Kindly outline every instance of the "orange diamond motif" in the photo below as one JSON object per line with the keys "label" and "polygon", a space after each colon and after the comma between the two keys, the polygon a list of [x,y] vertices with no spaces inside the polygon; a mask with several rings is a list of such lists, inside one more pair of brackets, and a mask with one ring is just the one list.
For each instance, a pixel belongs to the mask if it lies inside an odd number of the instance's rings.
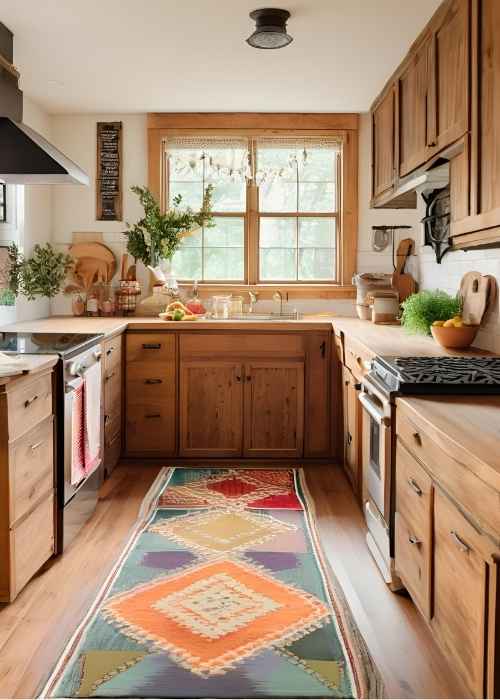
{"label": "orange diamond motif", "polygon": [[115,596],[104,607],[103,614],[120,627],[123,633],[139,641],[152,641],[160,648],[166,651],[185,668],[203,677],[226,673],[238,662],[272,645],[286,645],[322,626],[330,614],[327,606],[310,594],[287,585],[262,570],[247,564],[224,559],[201,565],[139,587],[129,592]]}

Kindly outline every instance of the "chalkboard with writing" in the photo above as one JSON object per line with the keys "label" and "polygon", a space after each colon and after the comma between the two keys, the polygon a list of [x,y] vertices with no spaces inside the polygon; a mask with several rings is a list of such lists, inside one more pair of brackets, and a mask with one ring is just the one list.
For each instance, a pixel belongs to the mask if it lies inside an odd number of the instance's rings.
{"label": "chalkboard with writing", "polygon": [[100,221],[122,221],[122,122],[97,122],[97,160],[96,193],[97,202],[96,209],[96,219]]}

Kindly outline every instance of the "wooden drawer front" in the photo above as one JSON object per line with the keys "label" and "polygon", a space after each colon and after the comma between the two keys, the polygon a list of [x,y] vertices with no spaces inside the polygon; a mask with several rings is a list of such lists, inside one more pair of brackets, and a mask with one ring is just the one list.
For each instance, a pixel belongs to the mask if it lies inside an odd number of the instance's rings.
{"label": "wooden drawer front", "polygon": [[424,464],[436,479],[476,520],[485,529],[493,532],[500,537],[500,495],[481,480],[466,467],[446,452],[447,446],[445,440],[439,444],[435,442],[426,434],[424,426],[412,416],[408,416],[401,405],[398,405],[396,416],[398,437],[402,440],[411,452],[415,456]]}
{"label": "wooden drawer front", "polygon": [[436,490],[435,503],[434,605],[433,628],[443,649],[466,684],[471,696],[484,698],[483,677],[486,629],[487,585],[487,565],[476,542],[478,535],[446,496]]}
{"label": "wooden drawer front", "polygon": [[47,374],[22,387],[8,394],[8,413],[9,439],[13,441],[28,431],[44,419],[52,414],[52,383],[51,374]]}
{"label": "wooden drawer front", "polygon": [[429,541],[431,536],[431,525],[433,489],[431,478],[412,456],[398,439],[396,453],[396,509],[418,532],[420,538]]}
{"label": "wooden drawer front", "polygon": [[53,441],[53,419],[51,415],[10,446],[10,521],[11,525],[27,513],[40,498],[53,490],[54,482]]}
{"label": "wooden drawer front", "polygon": [[104,369],[106,374],[110,372],[115,368],[120,366],[122,358],[122,336],[120,335],[103,342]]}
{"label": "wooden drawer front", "polygon": [[10,534],[12,571],[11,576],[11,597],[13,598],[36,573],[45,562],[52,556],[54,549],[54,501],[52,493],[46,499],[42,501],[28,517],[21,521],[18,526],[12,529]]}
{"label": "wooden drawer front", "polygon": [[169,455],[175,453],[175,407],[174,402],[167,399],[159,399],[129,405],[127,410],[126,427],[126,448],[128,453],[158,453]]}
{"label": "wooden drawer front", "polygon": [[369,352],[366,348],[348,336],[345,336],[344,341],[344,346],[345,364],[358,379],[363,377],[369,370],[371,361],[374,357],[373,353]]}
{"label": "wooden drawer front", "polygon": [[431,561],[432,553],[431,549],[432,541],[429,533],[426,535],[419,532],[417,528],[409,524],[401,514],[397,511],[395,521],[395,565],[397,571],[415,603],[428,620],[431,615]]}
{"label": "wooden drawer front", "polygon": [[180,351],[182,360],[192,357],[209,356],[213,359],[214,355],[218,357],[222,355],[237,357],[248,356],[256,358],[260,357],[277,356],[284,358],[302,357],[304,353],[304,341],[302,335],[298,335],[282,333],[276,334],[257,334],[249,332],[243,334],[186,334],[180,336]]}
{"label": "wooden drawer front", "polygon": [[175,335],[167,332],[161,333],[143,333],[139,334],[129,333],[126,337],[126,357],[127,365],[138,362],[144,362],[151,364],[172,361],[175,357]]}

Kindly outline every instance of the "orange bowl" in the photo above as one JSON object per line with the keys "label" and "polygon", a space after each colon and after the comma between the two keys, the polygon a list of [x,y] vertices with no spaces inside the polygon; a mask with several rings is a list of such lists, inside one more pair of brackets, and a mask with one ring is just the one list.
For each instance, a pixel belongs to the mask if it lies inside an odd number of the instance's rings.
{"label": "orange bowl", "polygon": [[479,326],[475,325],[473,326],[451,327],[431,326],[431,331],[432,335],[438,344],[446,348],[465,348],[470,346],[474,340],[479,329]]}

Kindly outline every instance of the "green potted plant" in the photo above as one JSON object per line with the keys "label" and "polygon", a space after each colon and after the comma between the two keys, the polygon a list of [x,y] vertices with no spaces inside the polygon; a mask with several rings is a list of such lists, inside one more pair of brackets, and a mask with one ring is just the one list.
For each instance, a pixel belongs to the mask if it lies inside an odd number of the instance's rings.
{"label": "green potted plant", "polygon": [[146,267],[156,267],[161,260],[171,260],[181,243],[183,237],[190,235],[203,226],[213,226],[211,211],[213,186],[209,185],[205,190],[201,210],[195,213],[190,207],[181,209],[182,195],[177,195],[173,200],[173,206],[163,214],[158,203],[149,189],[145,187],[134,186],[130,189],[137,195],[144,210],[144,217],[131,227],[127,222],[128,230],[123,233],[127,239],[127,252],[137,260],[141,260]]}
{"label": "green potted plant", "polygon": [[30,301],[40,296],[51,298],[55,296],[61,291],[68,273],[74,265],[74,261],[71,256],[55,250],[51,244],[47,243],[44,247],[38,244],[34,246],[32,256],[28,259],[22,254],[16,244],[12,244],[9,248],[9,287],[14,296],[23,295]]}
{"label": "green potted plant", "polygon": [[401,318],[401,322],[404,328],[410,333],[427,335],[431,335],[431,327],[434,322],[451,318],[460,313],[461,307],[460,299],[456,296],[452,296],[441,290],[424,290],[410,296],[401,304],[403,311]]}

